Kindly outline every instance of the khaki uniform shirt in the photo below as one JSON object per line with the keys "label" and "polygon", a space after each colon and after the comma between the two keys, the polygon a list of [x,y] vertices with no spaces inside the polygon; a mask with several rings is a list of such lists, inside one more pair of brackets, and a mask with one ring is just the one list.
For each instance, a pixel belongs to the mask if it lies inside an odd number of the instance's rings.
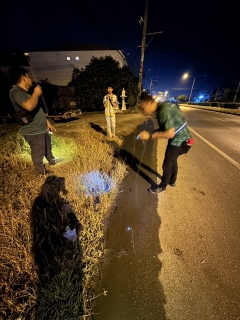
{"label": "khaki uniform shirt", "polygon": [[[105,109],[105,116],[110,116],[110,117],[114,116],[115,112],[115,109],[107,97],[109,95],[105,95],[107,96],[104,96],[103,102],[104,106],[107,101],[107,107]],[[113,94],[112,97],[111,95],[112,101],[113,103],[117,103],[118,102],[117,100],[117,96]]]}

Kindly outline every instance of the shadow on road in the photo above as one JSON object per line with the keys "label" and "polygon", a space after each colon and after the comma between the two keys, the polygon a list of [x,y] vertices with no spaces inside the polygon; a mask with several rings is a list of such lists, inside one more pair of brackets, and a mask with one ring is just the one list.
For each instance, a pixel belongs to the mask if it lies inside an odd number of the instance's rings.
{"label": "shadow on road", "polygon": [[146,174],[141,170],[139,169],[142,168],[148,171],[152,174],[160,179],[163,177],[156,171],[147,165],[142,162],[128,151],[124,149],[123,148],[120,152],[120,156],[128,166],[130,166],[132,170],[134,170],[136,173],[136,179],[138,174],[140,176],[144,179],[152,186],[156,188],[158,184],[154,181]]}

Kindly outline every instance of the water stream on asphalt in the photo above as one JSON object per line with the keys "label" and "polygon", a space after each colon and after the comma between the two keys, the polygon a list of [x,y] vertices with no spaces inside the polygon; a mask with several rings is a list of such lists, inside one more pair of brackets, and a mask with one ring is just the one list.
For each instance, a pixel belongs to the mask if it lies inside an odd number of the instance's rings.
{"label": "water stream on asphalt", "polygon": [[[161,268],[161,263],[158,257],[161,252],[159,237],[159,230],[161,223],[159,215],[157,213],[157,196],[149,193],[148,188],[152,185],[156,185],[157,181],[159,182],[160,175],[156,172],[156,141],[149,141],[143,145],[142,141],[136,140],[138,133],[143,130],[153,131],[155,129],[153,120],[149,120],[138,127],[132,134],[125,138],[125,142],[121,151],[119,160],[125,162],[128,166],[128,174],[124,179],[120,188],[122,190],[116,200],[116,208],[114,214],[110,215],[107,223],[107,227],[105,245],[107,252],[101,262],[99,280],[96,284],[95,293],[96,296],[101,295],[95,300],[94,313],[91,319],[98,320],[139,320],[141,319],[162,320],[166,319],[164,306],[165,298],[163,289],[159,279]],[[105,290],[107,291],[107,296],[100,294]]]}

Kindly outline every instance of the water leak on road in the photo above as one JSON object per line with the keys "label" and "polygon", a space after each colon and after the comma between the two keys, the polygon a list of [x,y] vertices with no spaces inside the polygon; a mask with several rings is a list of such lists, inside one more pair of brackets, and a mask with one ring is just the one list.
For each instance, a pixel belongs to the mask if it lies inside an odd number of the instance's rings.
{"label": "water leak on road", "polygon": [[[165,300],[163,288],[159,280],[159,276],[161,271],[161,263],[158,257],[161,252],[159,237],[159,231],[161,224],[160,218],[157,212],[157,196],[149,193],[148,188],[152,185],[156,185],[157,180],[159,182],[160,175],[156,171],[156,147],[157,145],[155,141],[148,141],[144,147],[142,142],[136,139],[139,132],[145,129],[153,132],[155,123],[151,120],[149,120],[138,127],[132,134],[125,138],[125,142],[119,156],[128,166],[128,174],[124,179],[120,188],[122,191],[116,199],[116,208],[113,214],[109,218],[107,222],[106,245],[105,245],[107,253],[101,263],[100,270],[100,277],[99,281],[96,285],[95,292],[96,296],[107,290],[107,296],[101,294],[95,301],[93,320],[137,320],[141,319],[162,320],[166,319],[164,306]],[[143,153],[143,146],[145,149]]]}

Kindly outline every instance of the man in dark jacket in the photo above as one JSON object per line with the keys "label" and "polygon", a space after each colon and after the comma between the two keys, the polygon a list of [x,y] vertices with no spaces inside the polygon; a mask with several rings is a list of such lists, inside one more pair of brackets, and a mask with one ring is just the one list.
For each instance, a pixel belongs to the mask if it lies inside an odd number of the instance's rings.
{"label": "man in dark jacket", "polygon": [[62,160],[60,159],[55,159],[52,153],[51,139],[48,132],[56,131],[55,129],[47,119],[41,107],[38,105],[39,99],[42,94],[41,86],[37,85],[34,89],[32,94],[29,93],[29,89],[33,86],[32,81],[28,74],[27,70],[21,67],[12,67],[9,72],[14,84],[10,92],[10,98],[15,111],[14,116],[18,120],[20,117],[21,131],[25,140],[29,143],[31,150],[31,156],[35,171],[39,174],[44,175],[52,172],[50,170],[46,170],[42,160],[45,156],[51,166]]}
{"label": "man in dark jacket", "polygon": [[156,194],[165,191],[168,185],[174,187],[177,179],[178,168],[177,157],[187,153],[193,143],[186,121],[181,111],[174,103],[167,102],[158,103],[144,91],[141,96],[141,108],[144,115],[148,116],[155,112],[159,127],[159,129],[152,133],[145,131],[140,132],[139,136],[140,140],[159,139],[168,139],[168,143],[163,164],[163,173],[161,182],[157,188],[150,187],[149,192]]}

